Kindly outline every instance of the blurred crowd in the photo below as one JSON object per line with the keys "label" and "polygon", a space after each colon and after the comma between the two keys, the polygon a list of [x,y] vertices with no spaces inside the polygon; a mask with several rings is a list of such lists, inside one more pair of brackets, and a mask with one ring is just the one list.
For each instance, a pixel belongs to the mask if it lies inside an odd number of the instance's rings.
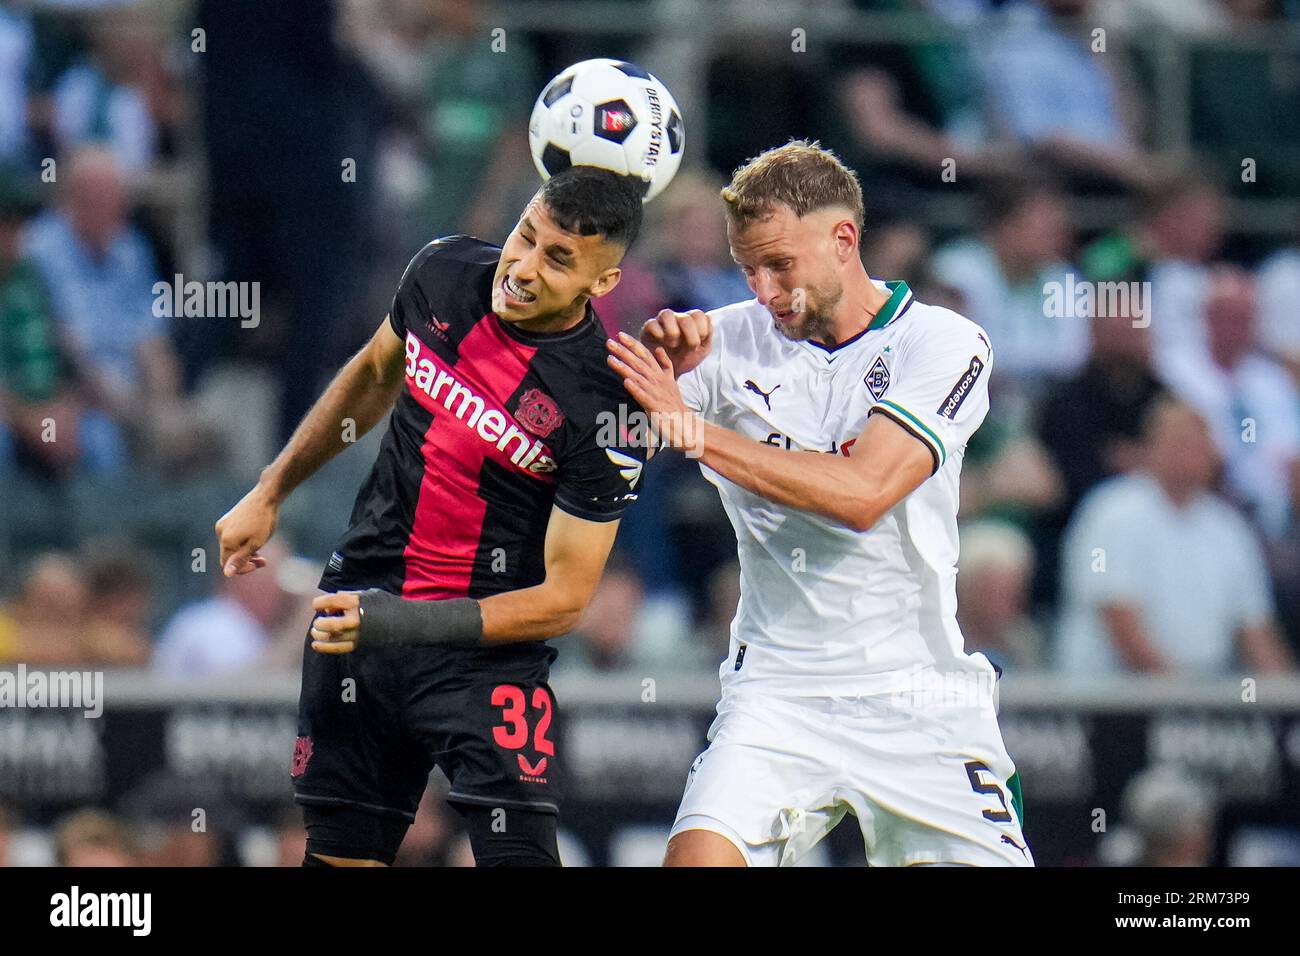
{"label": "blurred crowd", "polygon": [[[71,811],[44,828],[26,826],[16,811],[0,802],[0,866],[132,867],[301,866],[307,846],[299,807],[287,803],[265,823],[254,822],[238,808],[192,783],[178,779],[150,777],[121,801],[120,809],[88,808]],[[436,774],[427,789],[396,858],[394,866],[473,867],[475,861],[459,817],[446,802],[446,778]],[[562,831],[559,844],[565,865],[584,866],[589,861],[580,844]]]}
{"label": "blurred crowd", "polygon": [[[707,122],[692,128],[686,167],[654,205],[616,291],[595,305],[608,328],[633,330],[661,308],[713,308],[751,296],[730,258],[717,191],[735,165],[792,135],[821,139],[861,173],[868,208],[863,257],[872,276],[907,279],[921,300],[958,309],[988,330],[996,356],[991,412],[964,458],[959,610],[967,642],[1007,669],[1092,677],[1144,671],[1197,678],[1294,670],[1300,636],[1300,220],[1278,225],[1268,210],[1296,210],[1300,176],[1300,4],[1283,0],[840,0],[811,6],[914,15],[933,39],[819,42],[792,54],[787,30],[717,44],[696,61]],[[134,667],[177,678],[296,669],[316,578],[374,453],[372,435],[290,499],[268,570],[231,582],[220,578],[210,526],[258,474],[331,375],[380,322],[405,262],[429,238],[461,231],[500,241],[537,184],[524,133],[533,97],[549,74],[587,55],[652,56],[645,34],[506,31],[499,50],[491,33],[509,9],[469,0],[197,0],[193,3],[0,1],[0,600],[0,661]],[[627,513],[607,576],[556,666],[572,673],[673,668],[709,672],[723,656],[739,592],[732,533],[715,495],[691,461],[663,455],[649,466],[640,502]],[[259,283],[257,319],[177,316],[159,301],[187,280]],[[1184,50],[1186,108],[1162,102],[1156,38]],[[112,821],[78,820],[68,830],[116,846]],[[717,14],[744,21],[746,5],[719,0]],[[673,62],[645,62],[675,88]]]}

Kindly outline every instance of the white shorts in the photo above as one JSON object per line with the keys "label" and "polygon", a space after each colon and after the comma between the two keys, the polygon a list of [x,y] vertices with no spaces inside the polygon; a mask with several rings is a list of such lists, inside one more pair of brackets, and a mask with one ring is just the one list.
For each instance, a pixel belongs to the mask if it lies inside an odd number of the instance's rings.
{"label": "white shorts", "polygon": [[893,697],[799,698],[766,696],[747,689],[724,695],[708,737],[711,743],[693,764],[671,836],[692,828],[716,832],[734,843],[751,866],[792,866],[850,811],[861,826],[869,865],[958,864],[989,866],[1033,866],[1007,783],[1016,769],[1006,751],[992,706],[917,707]]}

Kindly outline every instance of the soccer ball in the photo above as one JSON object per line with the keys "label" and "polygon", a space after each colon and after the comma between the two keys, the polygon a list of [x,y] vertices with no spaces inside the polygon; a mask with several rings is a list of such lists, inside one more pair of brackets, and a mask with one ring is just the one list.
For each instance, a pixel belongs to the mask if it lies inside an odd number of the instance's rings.
{"label": "soccer ball", "polygon": [[625,61],[601,58],[582,61],[567,68],[547,84],[535,104],[529,124],[529,141],[533,159],[544,180],[574,165],[595,166],[638,178],[643,186],[643,202],[654,198],[668,185],[680,166],[684,145],[684,126],[678,106],[663,83],[640,67]]}

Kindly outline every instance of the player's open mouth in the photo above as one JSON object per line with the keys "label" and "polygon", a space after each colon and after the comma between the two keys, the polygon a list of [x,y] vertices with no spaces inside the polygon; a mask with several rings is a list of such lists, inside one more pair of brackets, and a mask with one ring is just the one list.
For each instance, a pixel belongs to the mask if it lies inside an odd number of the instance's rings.
{"label": "player's open mouth", "polygon": [[795,312],[792,310],[786,310],[784,311],[778,311],[773,313],[776,320],[783,323],[788,322],[795,316]]}
{"label": "player's open mouth", "polygon": [[505,294],[508,298],[521,305],[531,304],[536,298],[535,294],[529,293],[517,286],[508,274],[502,281],[502,288]]}

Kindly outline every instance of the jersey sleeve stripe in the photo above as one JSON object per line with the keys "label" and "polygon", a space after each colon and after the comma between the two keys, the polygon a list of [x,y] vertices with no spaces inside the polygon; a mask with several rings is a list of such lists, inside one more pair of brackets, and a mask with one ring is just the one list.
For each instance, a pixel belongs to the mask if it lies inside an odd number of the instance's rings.
{"label": "jersey sleeve stripe", "polygon": [[935,459],[935,472],[946,461],[946,451],[940,437],[913,414],[898,404],[889,400],[880,400],[869,410],[869,414],[878,411],[895,421],[927,445]]}

